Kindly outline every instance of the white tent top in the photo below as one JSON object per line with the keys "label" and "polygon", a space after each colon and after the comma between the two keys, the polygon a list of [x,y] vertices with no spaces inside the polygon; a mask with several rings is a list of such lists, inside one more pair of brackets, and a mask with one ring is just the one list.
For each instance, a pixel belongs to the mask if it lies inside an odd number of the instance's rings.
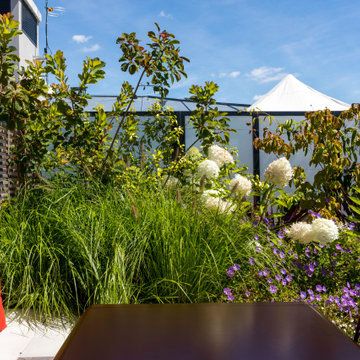
{"label": "white tent top", "polygon": [[321,93],[298,80],[292,75],[290,74],[285,77],[272,89],[253,104],[248,110],[257,110],[269,112],[275,111],[284,112],[299,112],[323,110],[327,108],[333,111],[342,111],[350,108],[350,105]]}

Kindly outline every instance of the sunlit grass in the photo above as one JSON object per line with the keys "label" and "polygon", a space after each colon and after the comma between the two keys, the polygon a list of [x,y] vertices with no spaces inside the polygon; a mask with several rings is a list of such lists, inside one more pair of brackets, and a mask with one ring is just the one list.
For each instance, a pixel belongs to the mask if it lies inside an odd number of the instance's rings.
{"label": "sunlit grass", "polygon": [[25,311],[34,310],[46,320],[61,317],[68,319],[75,317],[91,304],[157,302],[162,303],[218,301],[225,282],[224,273],[228,266],[241,259],[247,258],[255,231],[249,223],[241,224],[234,215],[220,215],[193,208],[191,199],[184,193],[182,202],[178,203],[175,193],[164,191],[160,188],[142,186],[132,193],[125,189],[111,186],[103,188],[93,184],[89,185],[65,183],[55,183],[25,192],[2,208],[0,216],[2,226],[0,230],[0,270],[5,305],[9,308],[17,308]]}

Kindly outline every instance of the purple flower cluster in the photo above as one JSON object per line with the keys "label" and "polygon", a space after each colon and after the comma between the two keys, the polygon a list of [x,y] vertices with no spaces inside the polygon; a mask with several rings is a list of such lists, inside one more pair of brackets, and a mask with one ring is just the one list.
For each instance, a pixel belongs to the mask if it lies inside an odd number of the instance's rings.
{"label": "purple flower cluster", "polygon": [[322,216],[318,213],[314,211],[310,210],[307,212],[312,216],[316,218],[322,218]]}
{"label": "purple flower cluster", "polygon": [[235,275],[235,271],[241,270],[240,269],[240,265],[238,264],[234,264],[234,265],[230,267],[227,271],[227,273],[226,273],[228,277],[233,277]]}
{"label": "purple flower cluster", "polygon": [[231,289],[230,288],[226,288],[222,291],[227,295],[227,300],[232,302],[235,298],[235,297],[232,293]]}

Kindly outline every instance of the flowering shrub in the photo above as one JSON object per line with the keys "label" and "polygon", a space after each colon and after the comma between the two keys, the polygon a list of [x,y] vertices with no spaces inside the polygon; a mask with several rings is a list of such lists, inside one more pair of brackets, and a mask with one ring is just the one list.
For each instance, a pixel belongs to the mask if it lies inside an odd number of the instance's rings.
{"label": "flowering shrub", "polygon": [[[246,259],[237,259],[237,263],[229,268],[226,273],[230,282],[224,290],[224,300],[238,302],[275,301],[302,301],[316,308],[352,337],[359,314],[360,290],[360,240],[352,231],[354,224],[340,227],[330,220],[315,218],[311,225],[305,222],[293,224],[289,230],[285,227],[280,230],[276,230],[269,220],[254,224],[257,231],[254,236],[252,255]],[[313,242],[316,238],[316,233],[317,240],[321,239],[321,243]]]}

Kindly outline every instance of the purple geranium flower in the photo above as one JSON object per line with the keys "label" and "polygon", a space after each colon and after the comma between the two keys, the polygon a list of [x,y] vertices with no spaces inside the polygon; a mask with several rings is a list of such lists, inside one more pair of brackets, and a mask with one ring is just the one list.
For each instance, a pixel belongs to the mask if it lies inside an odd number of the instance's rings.
{"label": "purple geranium flower", "polygon": [[254,265],[255,262],[253,257],[250,257],[249,259],[249,263],[252,265]]}
{"label": "purple geranium flower", "polygon": [[275,278],[277,281],[281,281],[282,280],[282,276],[280,274],[276,274],[275,277]]}
{"label": "purple geranium flower", "polygon": [[287,284],[287,280],[286,279],[282,279],[282,285],[286,286]]}
{"label": "purple geranium flower", "polygon": [[231,289],[229,288],[224,288],[223,292],[227,295],[230,294],[231,294]]}
{"label": "purple geranium flower", "polygon": [[321,292],[323,288],[322,289],[322,285],[316,285],[316,290],[317,292]]}
{"label": "purple geranium flower", "polygon": [[344,251],[341,246],[340,244],[336,244],[335,246],[337,250],[342,251],[340,252],[344,252]]}
{"label": "purple geranium flower", "polygon": [[263,272],[264,276],[266,276],[270,275],[270,271],[267,269],[266,268]]}
{"label": "purple geranium flower", "polygon": [[264,275],[262,271],[260,270],[259,269],[258,274],[259,276],[263,276]]}
{"label": "purple geranium flower", "polygon": [[280,272],[284,275],[286,275],[286,270],[285,269],[281,269]]}
{"label": "purple geranium flower", "polygon": [[301,291],[300,295],[301,299],[305,299],[306,297],[307,296],[305,291]]}
{"label": "purple geranium flower", "polygon": [[234,264],[233,266],[233,270],[236,271],[240,270],[240,265],[238,264]]}
{"label": "purple geranium flower", "polygon": [[319,294],[316,295],[316,300],[319,301],[321,301],[321,295]]}
{"label": "purple geranium flower", "polygon": [[230,294],[227,296],[227,300],[229,301],[233,301],[235,299],[234,295]]}
{"label": "purple geranium flower", "polygon": [[272,283],[273,281],[273,279],[269,277],[270,278],[267,278],[268,283]]}
{"label": "purple geranium flower", "polygon": [[245,291],[245,295],[246,297],[250,297],[250,292],[249,291]]}
{"label": "purple geranium flower", "polygon": [[292,281],[292,277],[289,275],[288,275],[284,278],[288,281],[286,282],[291,282]]}
{"label": "purple geranium flower", "polygon": [[276,293],[277,289],[276,286],[272,285],[270,285],[269,290],[271,293]]}
{"label": "purple geranium flower", "polygon": [[231,268],[226,272],[228,273],[226,273],[228,277],[233,277],[234,276],[234,272]]}

